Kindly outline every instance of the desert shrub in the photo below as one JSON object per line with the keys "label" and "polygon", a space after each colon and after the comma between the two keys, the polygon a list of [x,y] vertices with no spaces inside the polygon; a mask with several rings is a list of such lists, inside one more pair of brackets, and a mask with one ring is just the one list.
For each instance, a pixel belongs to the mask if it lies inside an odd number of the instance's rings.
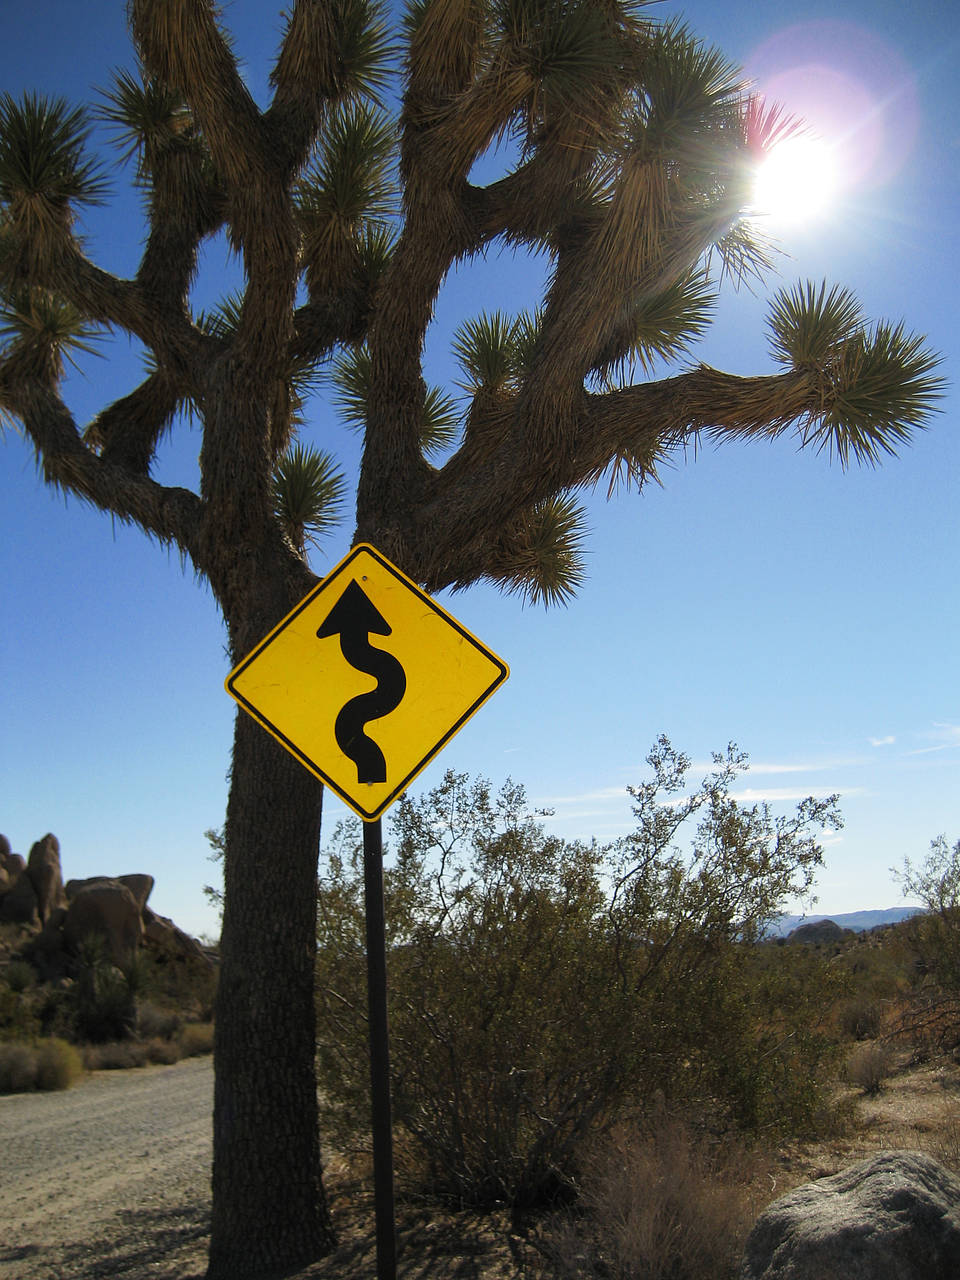
{"label": "desert shrub", "polygon": [[95,1044],[117,1040],[131,1035],[136,1023],[136,994],[142,979],[142,966],[134,962],[122,970],[114,966],[108,955],[105,939],[97,935],[92,935],[83,941],[79,949],[76,979],[70,993],[76,1040]]}
{"label": "desert shrub", "polygon": [[144,947],[139,956],[140,971],[137,998],[160,1009],[175,1009],[184,1021],[204,1021],[211,1017],[216,987],[217,969],[204,958],[185,955],[173,955],[163,950]]}
{"label": "desert shrub", "polygon": [[179,1040],[159,1037],[154,1037],[145,1041],[144,1045],[147,1061],[152,1064],[161,1065],[171,1065],[179,1061],[183,1057]]}
{"label": "desert shrub", "polygon": [[907,858],[897,877],[900,881],[904,896],[917,899],[924,904],[925,912],[910,919],[905,928],[904,936],[913,954],[915,967],[921,977],[929,977],[947,991],[960,992],[960,839],[951,847],[944,834],[932,841],[928,855],[918,867]]}
{"label": "desert shrub", "polygon": [[182,1026],[178,1034],[178,1040],[181,1056],[188,1057],[204,1055],[213,1052],[213,1023],[188,1023]]}
{"label": "desert shrub", "polygon": [[0,1043],[0,1093],[12,1093],[30,1091],[36,1087],[37,1075],[37,1056],[30,1046],[14,1042]]}
{"label": "desert shrub", "polygon": [[138,1035],[143,1039],[159,1039],[172,1040],[177,1034],[181,1026],[181,1018],[178,1012],[174,1010],[161,1008],[149,1002],[137,1002],[136,1017],[136,1027]]}
{"label": "desert shrub", "polygon": [[4,975],[7,986],[15,993],[20,994],[28,990],[36,984],[37,974],[33,967],[28,961],[20,959],[14,959],[7,965]]}
{"label": "desert shrub", "polygon": [[5,984],[0,984],[0,1042],[10,1040],[25,1042],[31,1040],[40,1033],[41,1027],[36,1002],[28,998],[26,993],[18,993]]}
{"label": "desert shrub", "polygon": [[148,1046],[144,1042],[132,1040],[104,1041],[85,1044],[82,1049],[84,1065],[87,1070],[122,1070],[138,1068],[147,1065],[150,1060]]}
{"label": "desert shrub", "polygon": [[68,1089],[79,1079],[83,1071],[83,1062],[81,1054],[75,1046],[60,1038],[48,1038],[38,1042],[35,1050],[36,1060],[36,1087],[41,1090],[55,1091]]}
{"label": "desert shrub", "polygon": [[890,1074],[892,1065],[892,1054],[889,1046],[880,1042],[874,1042],[859,1046],[848,1056],[845,1067],[845,1076],[849,1083],[861,1089],[866,1096],[874,1096],[880,1092]]}
{"label": "desert shrub", "polygon": [[[385,872],[394,1118],[406,1137],[399,1171],[455,1204],[540,1204],[571,1189],[584,1140],[658,1088],[672,1104],[695,1100],[747,1125],[782,1123],[786,1097],[816,1092],[819,1047],[771,1003],[746,991],[743,955],[788,896],[808,889],[821,855],[810,829],[835,819],[830,802],[805,802],[793,819],[774,819],[764,807],[740,808],[728,795],[729,783],[745,762],[733,748],[694,794],[679,801],[689,763],[662,738],[650,755],[655,779],[634,791],[637,833],[610,846],[567,842],[548,834],[519,787],[509,782],[494,796],[488,783],[448,772],[440,785],[419,799],[402,798],[394,812],[394,860]],[[326,1124],[343,1142],[368,1128],[368,1086],[362,855],[359,832],[346,825],[327,852],[319,889],[319,1069]],[[673,844],[682,825],[697,822],[690,855],[683,856]],[[818,1097],[797,1105],[812,1112]]]}
{"label": "desert shrub", "polygon": [[879,1001],[868,996],[856,995],[842,1002],[838,1009],[838,1019],[840,1030],[844,1036],[860,1041],[874,1039],[879,1035],[884,1019],[884,1007]]}

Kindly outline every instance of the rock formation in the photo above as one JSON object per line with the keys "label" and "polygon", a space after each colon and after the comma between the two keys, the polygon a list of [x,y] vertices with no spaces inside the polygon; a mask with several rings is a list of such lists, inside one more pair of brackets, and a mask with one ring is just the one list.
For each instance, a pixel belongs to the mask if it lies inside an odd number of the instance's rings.
{"label": "rock formation", "polygon": [[858,1163],[831,1177],[803,1185],[774,1202],[759,1217],[747,1241],[739,1280],[892,1280],[953,1280],[960,1275],[960,1179],[922,1152],[888,1152]]}
{"label": "rock formation", "polygon": [[35,954],[45,970],[62,972],[67,957],[75,954],[92,935],[102,937],[110,962],[120,968],[126,967],[144,942],[163,953],[167,958],[208,960],[203,948],[168,919],[156,915],[146,904],[155,883],[152,876],[140,873],[113,877],[101,876],[63,882],[59,842],[50,833],[32,846],[28,860],[12,852],[7,838],[0,835],[0,921],[20,924],[36,930]]}
{"label": "rock formation", "polygon": [[56,837],[48,833],[43,839],[35,843],[31,849],[27,862],[26,871],[36,892],[38,913],[41,924],[45,924],[52,913],[59,908],[66,906],[66,897],[62,878],[59,843]]}

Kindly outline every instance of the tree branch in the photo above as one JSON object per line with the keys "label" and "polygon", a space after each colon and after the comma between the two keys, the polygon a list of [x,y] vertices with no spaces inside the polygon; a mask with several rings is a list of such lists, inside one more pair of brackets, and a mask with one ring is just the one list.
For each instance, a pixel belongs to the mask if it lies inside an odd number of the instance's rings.
{"label": "tree branch", "polygon": [[266,136],[259,111],[240,76],[234,56],[214,17],[215,9],[209,0],[131,0],[130,11],[132,30],[144,64],[151,75],[182,94],[202,132],[217,170],[232,192],[237,192],[270,166]]}
{"label": "tree branch", "polygon": [[595,482],[610,466],[627,457],[635,470],[652,472],[659,457],[702,431],[718,439],[773,438],[821,407],[821,391],[812,375],[798,372],[744,379],[703,366],[676,377],[593,396],[581,390],[554,450],[544,453],[539,415],[524,417],[525,398],[518,398],[513,417],[505,422],[496,439],[466,443],[434,477],[432,488],[407,535],[422,580],[432,588],[465,584],[485,574],[492,548],[499,563],[506,553],[504,534],[534,504],[566,490]]}
{"label": "tree branch", "polygon": [[135,522],[147,533],[165,542],[174,542],[185,554],[192,555],[201,523],[202,507],[201,499],[187,489],[164,486],[97,456],[82,440],[72,417],[63,402],[54,391],[37,383],[11,382],[4,367],[0,365],[0,404],[19,418],[35,447],[42,466],[45,479],[125,521]]}
{"label": "tree branch", "polygon": [[264,117],[265,124],[276,146],[285,153],[285,164],[290,172],[299,169],[306,159],[314,142],[327,103],[338,94],[339,51],[334,6],[314,0],[295,0],[279,54],[271,78],[275,91],[273,102]]}

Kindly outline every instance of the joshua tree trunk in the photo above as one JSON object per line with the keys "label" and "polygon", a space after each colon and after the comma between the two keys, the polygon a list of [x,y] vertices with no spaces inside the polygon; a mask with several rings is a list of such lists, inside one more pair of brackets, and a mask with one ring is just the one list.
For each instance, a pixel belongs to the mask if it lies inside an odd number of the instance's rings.
{"label": "joshua tree trunk", "polygon": [[322,797],[322,785],[245,713],[237,712],[226,836],[230,855],[225,864],[225,907],[221,943],[222,965],[217,1001],[214,1120],[213,1215],[208,1280],[238,1280],[305,1266],[328,1250],[333,1238],[322,1187],[314,1065],[315,1029],[313,986],[316,940],[316,873]]}

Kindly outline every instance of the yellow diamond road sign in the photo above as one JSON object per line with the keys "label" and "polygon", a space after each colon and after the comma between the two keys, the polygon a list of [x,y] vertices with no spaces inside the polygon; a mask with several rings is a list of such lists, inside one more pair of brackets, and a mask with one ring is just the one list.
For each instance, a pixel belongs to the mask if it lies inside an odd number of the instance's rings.
{"label": "yellow diamond road sign", "polygon": [[366,821],[375,821],[507,677],[509,668],[444,609],[372,546],[360,543],[273,630],[228,676],[225,687],[238,703]]}

